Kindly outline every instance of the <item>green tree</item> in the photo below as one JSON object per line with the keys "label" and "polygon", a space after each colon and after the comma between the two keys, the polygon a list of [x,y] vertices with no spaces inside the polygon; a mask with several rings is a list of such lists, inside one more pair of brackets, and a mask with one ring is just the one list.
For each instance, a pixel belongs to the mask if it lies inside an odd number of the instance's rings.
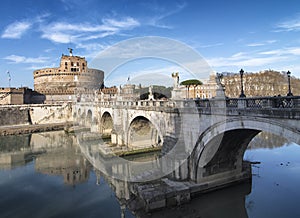
{"label": "green tree", "polygon": [[187,90],[187,98],[189,98],[189,90],[192,85],[194,89],[194,99],[195,97],[195,87],[199,86],[197,85],[201,85],[203,84],[200,80],[194,79],[191,79],[183,81],[179,84],[182,85],[186,86]]}

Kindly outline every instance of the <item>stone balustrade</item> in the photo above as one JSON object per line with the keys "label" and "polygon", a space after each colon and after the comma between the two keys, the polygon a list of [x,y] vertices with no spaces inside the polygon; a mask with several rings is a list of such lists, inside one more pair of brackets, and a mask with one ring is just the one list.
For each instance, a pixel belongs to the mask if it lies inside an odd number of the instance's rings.
{"label": "stone balustrade", "polygon": [[283,111],[297,110],[300,109],[300,96],[278,96],[274,97],[262,97],[240,98],[219,98],[188,100],[178,100],[174,101],[170,100],[145,100],[125,101],[113,100],[107,101],[85,102],[80,102],[79,105],[94,105],[100,107],[123,108],[127,108],[141,110],[162,110],[180,108],[185,109],[189,108],[193,108],[198,109],[198,113],[209,114],[218,111],[222,114],[222,110],[225,113],[229,111],[232,115],[232,111],[240,111],[244,110],[245,112],[254,111],[276,110]]}

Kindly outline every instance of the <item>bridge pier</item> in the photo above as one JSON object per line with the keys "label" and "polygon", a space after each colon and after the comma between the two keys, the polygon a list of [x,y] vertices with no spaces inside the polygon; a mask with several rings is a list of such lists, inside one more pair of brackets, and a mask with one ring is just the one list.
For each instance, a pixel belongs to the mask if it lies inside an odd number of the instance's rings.
{"label": "bridge pier", "polygon": [[121,146],[125,145],[124,136],[123,138],[124,134],[121,132],[117,132],[114,128],[111,133],[111,143],[117,145]]}
{"label": "bridge pier", "polygon": [[92,123],[90,125],[90,131],[96,133],[100,132],[99,131],[99,127],[98,122],[94,121],[92,121]]}

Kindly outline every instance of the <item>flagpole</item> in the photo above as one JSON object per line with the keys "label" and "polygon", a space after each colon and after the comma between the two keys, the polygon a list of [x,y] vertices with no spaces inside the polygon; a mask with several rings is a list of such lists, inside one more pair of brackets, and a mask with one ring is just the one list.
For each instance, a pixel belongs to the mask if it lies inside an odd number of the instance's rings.
{"label": "flagpole", "polygon": [[11,76],[9,71],[7,71],[9,84],[9,89],[11,86]]}

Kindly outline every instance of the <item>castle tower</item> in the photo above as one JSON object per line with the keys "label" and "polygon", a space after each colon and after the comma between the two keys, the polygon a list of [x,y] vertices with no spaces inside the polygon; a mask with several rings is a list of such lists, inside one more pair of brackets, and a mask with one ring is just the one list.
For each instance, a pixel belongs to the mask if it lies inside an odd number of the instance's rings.
{"label": "castle tower", "polygon": [[87,63],[84,57],[76,56],[73,55],[73,49],[69,48],[69,55],[62,55],[60,62],[60,66],[57,68],[46,68],[33,71],[34,77],[34,90],[46,96],[46,102],[69,101],[74,100],[75,91],[84,90],[97,90],[103,86],[104,72],[100,70],[96,69],[92,69],[88,68]]}

